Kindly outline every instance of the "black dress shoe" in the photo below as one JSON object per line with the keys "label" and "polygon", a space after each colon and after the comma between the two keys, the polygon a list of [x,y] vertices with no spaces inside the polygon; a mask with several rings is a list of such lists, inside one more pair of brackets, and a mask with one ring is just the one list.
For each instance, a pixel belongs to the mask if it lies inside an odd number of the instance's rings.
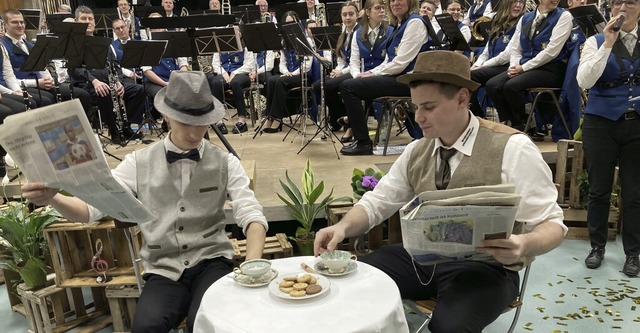
{"label": "black dress shoe", "polygon": [[346,130],[346,129],[350,128],[350,123],[347,123],[346,121],[347,117],[346,116],[344,117],[340,117],[336,122]]}
{"label": "black dress shoe", "polygon": [[595,269],[601,266],[601,264],[604,258],[605,250],[603,247],[594,247],[590,252],[586,259],[585,258],[585,263],[586,267],[591,269]]}
{"label": "black dress shoe", "polygon": [[633,277],[637,276],[640,272],[640,260],[638,256],[634,256],[627,256],[626,259],[625,263],[623,267],[623,273],[629,277]]}
{"label": "black dress shoe", "polygon": [[372,155],[373,153],[372,144],[371,140],[359,140],[348,146],[343,147],[340,151],[341,154],[350,156],[351,155]]}
{"label": "black dress shoe", "polygon": [[344,136],[340,138],[340,142],[344,143],[348,143],[353,141],[353,136]]}
{"label": "black dress shoe", "polygon": [[217,127],[221,133],[222,134],[228,134],[228,130],[225,124],[221,122],[215,125]]}
{"label": "black dress shoe", "polygon": [[248,127],[246,123],[237,122],[234,126],[233,130],[231,131],[235,134],[243,133],[248,131]]}

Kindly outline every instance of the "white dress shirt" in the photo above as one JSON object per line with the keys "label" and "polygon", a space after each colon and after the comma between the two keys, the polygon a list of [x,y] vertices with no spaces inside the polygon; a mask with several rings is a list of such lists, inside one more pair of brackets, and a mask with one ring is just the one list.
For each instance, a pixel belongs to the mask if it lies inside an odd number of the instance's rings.
{"label": "white dress shirt", "polygon": [[[177,59],[176,57],[176,62],[178,69],[178,70],[184,66],[187,66],[188,68],[188,59],[185,57],[178,57]],[[149,70],[152,70],[153,67],[151,66],[141,66],[141,70],[143,73]]]}
{"label": "white dress shirt", "polygon": [[4,57],[3,58],[2,65],[2,76],[6,82],[7,86],[0,85],[0,94],[10,94],[15,91],[19,91],[21,87],[20,86],[18,81],[16,77],[10,62],[9,56],[6,49],[5,50],[4,45],[0,44],[0,50],[2,54],[0,56]]}
{"label": "white dress shirt", "polygon": [[399,74],[416,58],[422,47],[427,41],[428,37],[426,26],[421,19],[413,19],[408,22],[398,48],[397,54],[392,61],[388,61],[388,54],[387,56],[382,64],[371,70],[374,75],[383,75],[390,76]]}
{"label": "white dress shirt", "polygon": [[[266,69],[266,72],[271,72],[274,66],[274,61],[275,55],[273,51],[271,50],[267,50],[265,56],[264,63],[265,64],[258,68],[257,72],[258,76],[260,74],[264,74]],[[257,54],[255,58],[257,62]]]}
{"label": "white dress shirt", "polygon": [[[515,220],[526,223],[527,230],[531,230],[535,225],[543,221],[548,220],[561,226],[565,232],[569,229],[563,224],[563,212],[556,202],[557,198],[557,190],[552,181],[551,170],[543,159],[538,149],[525,134],[516,134],[511,136],[505,147],[502,164],[501,173],[502,183],[513,183],[516,187],[516,193],[522,197]],[[390,216],[419,193],[414,193],[406,173],[412,152],[418,141],[414,141],[408,145],[406,149],[395,162],[388,173],[382,178],[373,191],[367,192],[357,204],[364,208],[368,216],[370,229]],[[467,128],[451,147],[459,151],[449,159],[452,177],[465,154],[471,157],[479,128],[479,121],[469,112],[471,119]],[[437,138],[432,155],[437,161],[436,170],[439,166],[440,159],[437,153],[439,147],[444,145]]]}
{"label": "white dress shirt", "polygon": [[300,68],[303,67],[303,71],[307,73],[310,69],[312,64],[312,57],[308,56],[304,56],[304,62],[302,58],[300,60],[300,65],[297,69],[292,72],[289,72],[287,66],[287,62],[284,49],[283,51],[280,51],[280,55],[279,70],[281,74],[290,73],[293,75],[299,75],[300,73]]}
{"label": "white dress shirt", "polygon": [[[345,59],[341,56],[338,56],[336,60],[337,65],[336,69],[341,69],[343,75],[346,74],[350,73],[350,63],[346,63]],[[349,40],[349,38],[355,38],[354,30],[350,31],[352,32],[347,32],[347,34],[345,37],[344,43],[347,43]],[[353,49],[351,49],[351,55],[353,55]],[[350,45],[353,46],[352,42]]]}
{"label": "white dress shirt", "polygon": [[512,50],[514,43],[515,31],[514,34],[507,45],[504,50],[497,55],[492,58],[489,58],[488,47],[484,47],[482,54],[478,58],[474,64],[474,66],[492,67],[497,66],[502,66],[510,63],[511,50]]}
{"label": "white dress shirt", "polygon": [[[495,12],[493,11],[491,2],[489,0],[489,2],[485,8],[485,10],[483,11],[481,16],[493,18],[495,16]],[[470,27],[474,23],[471,23],[469,16],[471,12],[470,8],[465,15],[462,22],[467,26]],[[483,1],[480,1],[480,3],[475,5],[481,7]]]}
{"label": "white dress shirt", "polygon": [[[577,72],[577,82],[582,89],[589,89],[594,85],[604,72],[607,62],[607,60],[613,49],[605,47],[604,44],[598,47],[595,36],[591,36],[585,41],[580,58],[580,63]],[[621,39],[625,37],[628,33],[620,30],[618,38]],[[637,25],[631,30],[630,34],[636,36]]]}
{"label": "white dress shirt", "polygon": [[[548,63],[552,60],[556,58],[561,51],[569,37],[573,26],[573,17],[569,11],[564,11],[561,15],[558,21],[552,30],[551,38],[546,48],[524,64],[521,65],[524,72],[540,67]],[[510,65],[513,66],[518,65],[522,56],[522,50],[520,44],[520,36],[522,32],[522,16],[517,24],[515,32],[509,44],[512,46],[508,48],[512,51],[510,59]],[[541,13],[537,12],[536,15],[542,15]]]}
{"label": "white dress shirt", "polygon": [[[249,179],[240,162],[234,155],[228,154],[228,172],[227,191],[231,200],[229,203],[232,209],[234,218],[237,224],[242,227],[246,235],[246,227],[252,222],[258,222],[264,225],[266,230],[268,226],[261,206],[256,199],[253,191],[249,189]],[[135,152],[126,155],[122,162],[112,171],[112,175],[128,190],[134,195],[137,193],[136,165]],[[192,174],[197,162],[187,159],[181,159],[173,163],[168,164],[169,172],[175,186],[182,194],[189,184]],[[170,140],[171,132],[163,139],[164,149],[181,153],[185,152],[174,145]],[[88,204],[90,216],[89,220],[94,221],[102,218],[104,214]],[[202,157],[203,152],[204,138],[198,149]]]}
{"label": "white dress shirt", "polygon": [[[349,67],[349,72],[353,78],[357,78],[355,77],[362,72],[362,64],[360,54],[359,52],[358,37],[355,33],[351,41],[351,51]],[[376,37],[378,36],[380,27],[380,23],[376,28],[369,27],[369,31],[375,29],[379,31],[376,33]]]}
{"label": "white dress shirt", "polygon": [[[244,47],[243,54],[243,64],[239,68],[228,74],[247,74],[251,72],[255,68],[255,64],[254,53],[250,52]],[[215,74],[221,74],[225,71],[222,65],[220,58],[220,53],[214,53],[212,57],[212,69]]]}

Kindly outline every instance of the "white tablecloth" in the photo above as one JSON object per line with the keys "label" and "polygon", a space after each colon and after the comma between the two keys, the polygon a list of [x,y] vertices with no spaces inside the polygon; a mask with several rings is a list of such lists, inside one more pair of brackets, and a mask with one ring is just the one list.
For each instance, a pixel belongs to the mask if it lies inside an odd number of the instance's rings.
{"label": "white tablecloth", "polygon": [[[300,333],[355,332],[370,333],[377,332],[400,333],[409,332],[404,314],[399,291],[393,280],[381,271],[369,265],[359,262],[357,272],[342,277],[329,277],[331,284],[328,292],[315,298],[300,300],[286,300],[270,294],[267,286],[251,288],[238,285],[228,276],[222,278],[213,284],[204,295],[194,326],[194,333],[239,333],[243,332],[258,333],[282,333],[291,332]],[[312,257],[291,257],[272,261],[272,266],[280,273],[276,280],[289,273],[304,273],[300,266],[303,261],[313,268],[316,259]]]}

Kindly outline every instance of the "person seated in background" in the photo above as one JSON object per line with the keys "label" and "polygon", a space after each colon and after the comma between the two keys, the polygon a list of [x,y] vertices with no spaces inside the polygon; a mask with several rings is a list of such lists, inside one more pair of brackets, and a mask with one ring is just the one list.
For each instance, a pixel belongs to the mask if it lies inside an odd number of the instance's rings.
{"label": "person seated in background", "polygon": [[219,12],[221,11],[221,5],[219,0],[210,0],[209,3],[209,9],[212,10]]}
{"label": "person seated in background", "polygon": [[269,13],[268,17],[267,22],[270,22],[277,23],[277,20],[273,13],[269,12],[269,5],[267,0],[256,0],[255,5],[259,6],[261,18],[267,16],[264,14]]}
{"label": "person seated in background", "polygon": [[[174,13],[174,0],[162,0],[161,4],[164,10],[163,11],[163,16],[166,17],[175,17],[179,16]],[[174,29],[167,29],[170,30],[176,30]]]}
{"label": "person seated in background", "polygon": [[462,21],[465,25],[471,28],[473,24],[478,18],[482,17],[486,17],[493,18],[495,13],[490,0],[475,0],[465,15]]}
{"label": "person seated in background", "polygon": [[423,0],[420,4],[419,14],[422,16],[428,16],[429,20],[432,20],[435,14],[435,10],[436,6],[435,2],[432,0]]}
{"label": "person seated in background", "polygon": [[491,185],[512,183],[521,199],[515,218],[517,224],[509,238],[484,240],[475,250],[489,256],[485,261],[465,260],[426,265],[419,265],[401,244],[384,246],[358,260],[380,269],[396,282],[403,299],[438,299],[428,326],[430,332],[480,332],[498,317],[519,294],[519,270],[531,263],[535,256],[544,254],[560,244],[568,229],[563,223],[563,212],[557,203],[557,191],[549,168],[538,149],[526,135],[506,126],[474,117],[468,109],[470,92],[478,88],[478,84],[470,80],[468,58],[458,53],[447,51],[430,51],[419,54],[413,73],[397,77],[399,81],[410,86],[411,100],[415,108],[415,119],[422,130],[424,138],[410,143],[373,190],[364,194],[360,201],[336,224],[317,231],[314,244],[315,255],[335,249],[346,238],[361,235],[391,216],[417,195],[425,191],[461,188],[468,184]]}
{"label": "person seated in background", "polygon": [[[507,70],[509,66],[510,56],[510,50],[507,48],[515,32],[517,23],[524,12],[524,0],[503,0],[496,9],[496,15],[494,16],[487,43],[482,52],[471,68],[471,76],[472,80],[479,83],[484,86],[488,80]],[[471,100],[471,110],[475,116],[485,116],[478,94],[478,89],[472,93]]]}
{"label": "person seated in background", "polygon": [[[114,52],[116,61],[121,62],[124,54],[123,47],[129,40],[131,40],[129,32],[129,27],[124,20],[120,19],[113,19],[112,24],[113,30],[116,37],[112,44],[112,51]],[[140,78],[136,72],[137,68],[122,68],[123,75],[124,75],[127,82],[131,83],[135,83]]]}
{"label": "person seated in background", "polygon": [[[203,138],[210,125],[221,120],[225,109],[210,93],[204,72],[173,71],[168,85],[155,95],[154,104],[170,125],[171,129],[164,139],[143,149],[128,154],[112,173],[128,192],[138,198],[156,217],[138,224],[145,241],[140,253],[144,269],[145,284],[139,299],[132,324],[132,332],[169,332],[186,318],[189,331],[193,331],[193,326],[203,295],[212,284],[232,271],[233,246],[224,231],[226,223],[224,207],[229,196],[234,220],[247,237],[246,260],[262,258],[268,225],[262,209],[249,187],[249,179],[238,159]],[[61,195],[58,189],[47,188],[44,183],[29,183],[22,186],[23,197],[38,206],[51,205],[70,221],[88,222],[100,219],[104,214],[78,198]]]}
{"label": "person seated in background", "polygon": [[[23,90],[15,76],[8,54],[2,43],[0,43],[0,94],[1,99],[0,103],[11,110],[11,114],[21,112],[27,109],[36,108],[38,107],[38,103],[28,92]],[[10,114],[5,113],[5,117]]]}
{"label": "person seated in background", "polygon": [[[457,26],[467,42],[471,41],[471,31],[469,26],[464,24],[462,20],[462,10],[461,3],[457,0],[451,0],[446,8],[446,12],[451,15],[453,19],[457,24]],[[446,39],[443,29],[438,32],[440,40]]]}
{"label": "person seated in background", "polygon": [[509,44],[510,60],[510,65],[507,71],[501,73],[486,82],[486,91],[498,112],[501,121],[510,122],[511,126],[520,130],[524,130],[525,112],[525,90],[534,87],[561,87],[566,69],[566,62],[568,55],[566,44],[572,30],[573,19],[571,14],[558,6],[558,2],[554,0],[540,0],[540,3],[535,11],[524,14],[517,24],[516,30]]}
{"label": "person seated in background", "polygon": [[[117,7],[119,16],[124,22],[129,29],[128,34],[131,32],[131,28],[134,28],[133,32],[133,36],[129,36],[136,40],[148,40],[147,32],[143,29],[140,28],[140,22],[139,18],[132,15],[131,7],[128,0],[117,0]],[[121,39],[123,38],[117,37]]]}

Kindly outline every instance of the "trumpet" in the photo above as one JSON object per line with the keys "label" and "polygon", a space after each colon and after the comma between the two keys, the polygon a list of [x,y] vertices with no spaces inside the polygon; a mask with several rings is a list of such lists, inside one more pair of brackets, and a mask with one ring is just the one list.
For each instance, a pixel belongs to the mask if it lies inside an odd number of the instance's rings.
{"label": "trumpet", "polygon": [[263,23],[267,23],[272,22],[272,20],[271,13],[267,11],[268,12],[263,13],[261,17],[262,17],[262,21]]}

